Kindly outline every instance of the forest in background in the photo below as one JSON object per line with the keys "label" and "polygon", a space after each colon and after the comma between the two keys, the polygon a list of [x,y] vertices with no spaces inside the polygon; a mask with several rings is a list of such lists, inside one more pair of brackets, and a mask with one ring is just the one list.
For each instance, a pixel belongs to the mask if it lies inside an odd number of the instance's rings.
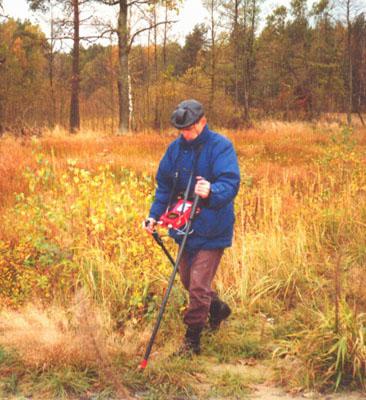
{"label": "forest in background", "polygon": [[[179,101],[185,98],[196,98],[204,103],[209,119],[213,125],[235,128],[249,126],[254,119],[270,117],[288,120],[301,119],[311,120],[324,115],[346,113],[348,125],[354,117],[364,123],[363,113],[366,105],[366,31],[365,6],[361,0],[321,0],[310,7],[305,0],[292,0],[289,7],[279,6],[264,19],[261,10],[262,0],[204,0],[209,18],[203,23],[195,26],[181,44],[171,33],[171,27],[177,19],[182,2],[175,0],[128,1],[124,0],[27,0],[31,9],[49,21],[51,35],[47,38],[40,27],[28,21],[15,20],[6,16],[6,10],[1,4],[0,35],[0,132],[13,132],[17,134],[36,134],[58,125],[75,132],[82,128],[122,134],[128,130],[165,129],[168,125],[171,112]],[[104,20],[104,15],[89,15],[88,7],[98,3],[116,9],[116,20],[111,24]],[[72,45],[71,51],[66,51],[59,45],[67,39]],[[84,23],[89,25],[88,36],[82,36],[79,32]],[[137,44],[136,40],[143,33],[147,44]],[[138,18],[138,25],[131,23]]]}

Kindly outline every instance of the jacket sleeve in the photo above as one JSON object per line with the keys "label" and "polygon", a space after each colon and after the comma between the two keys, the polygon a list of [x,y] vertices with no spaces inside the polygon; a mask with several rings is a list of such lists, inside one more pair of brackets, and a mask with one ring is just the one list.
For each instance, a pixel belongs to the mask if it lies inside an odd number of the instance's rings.
{"label": "jacket sleeve", "polygon": [[168,147],[168,149],[160,162],[157,174],[156,176],[157,186],[155,194],[155,198],[152,205],[150,209],[149,217],[159,220],[160,216],[164,213],[168,204],[170,195],[172,189],[173,183],[173,163],[170,156],[170,152]]}
{"label": "jacket sleeve", "polygon": [[226,205],[232,201],[238,192],[240,183],[240,173],[236,154],[232,144],[226,140],[224,146],[222,146],[215,152],[212,169],[213,173],[213,179],[212,179],[210,195],[208,199],[208,208],[218,209]]}

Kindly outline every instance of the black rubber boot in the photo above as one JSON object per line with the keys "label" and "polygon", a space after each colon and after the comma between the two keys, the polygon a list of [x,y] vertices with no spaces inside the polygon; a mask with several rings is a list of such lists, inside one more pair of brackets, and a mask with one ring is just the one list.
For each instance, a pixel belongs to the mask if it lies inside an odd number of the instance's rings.
{"label": "black rubber boot", "polygon": [[218,330],[220,326],[221,322],[228,318],[231,313],[231,310],[229,306],[224,302],[219,299],[216,299],[211,302],[209,316],[209,325],[211,330],[214,331]]}
{"label": "black rubber boot", "polygon": [[172,355],[177,356],[192,356],[193,354],[200,355],[200,338],[203,327],[199,326],[188,326],[185,335],[183,343],[179,349]]}

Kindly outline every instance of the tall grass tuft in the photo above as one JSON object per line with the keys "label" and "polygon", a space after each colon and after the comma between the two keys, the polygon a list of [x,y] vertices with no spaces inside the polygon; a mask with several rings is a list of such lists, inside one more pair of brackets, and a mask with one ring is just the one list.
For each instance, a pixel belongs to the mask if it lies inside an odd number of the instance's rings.
{"label": "tall grass tuft", "polygon": [[2,310],[0,317],[0,326],[2,334],[2,345],[17,349],[21,358],[27,365],[45,368],[60,366],[94,366],[103,358],[107,358],[118,349],[116,339],[112,334],[111,322],[107,315],[84,297],[79,295],[75,299],[74,304],[66,308],[55,306],[45,308],[40,306],[38,307],[33,304],[29,304],[20,310]]}
{"label": "tall grass tuft", "polygon": [[124,386],[120,375],[120,371],[113,366],[113,359],[122,354],[124,349],[128,349],[129,344],[116,334],[109,315],[89,299],[83,292],[79,292],[72,303],[68,308],[57,306],[40,307],[30,304],[16,311],[12,310],[4,310],[0,313],[1,345],[10,350],[15,350],[19,361],[28,368],[40,371],[40,376],[32,385],[31,389],[42,393],[46,396],[67,397],[68,394],[82,394],[98,381],[98,380],[124,398],[130,398],[128,390]]}

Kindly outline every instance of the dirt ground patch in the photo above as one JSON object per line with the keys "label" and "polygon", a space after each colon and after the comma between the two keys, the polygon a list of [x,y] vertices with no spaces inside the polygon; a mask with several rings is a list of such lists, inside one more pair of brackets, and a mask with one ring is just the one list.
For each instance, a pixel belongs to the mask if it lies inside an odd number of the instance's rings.
{"label": "dirt ground patch", "polygon": [[297,394],[286,393],[283,389],[276,387],[269,386],[265,384],[261,384],[255,386],[252,394],[248,395],[247,399],[254,400],[302,400],[306,399],[315,400],[362,400],[366,399],[366,394],[362,393],[354,392],[345,393],[329,394],[321,394],[314,392],[308,392]]}
{"label": "dirt ground patch", "polygon": [[[242,376],[243,380],[249,389],[249,392],[243,396],[243,399],[250,400],[302,400],[306,399],[315,400],[366,400],[366,393],[358,392],[351,392],[324,394],[311,391],[296,393],[286,392],[286,390],[274,384],[274,372],[270,364],[259,362],[255,360],[243,360],[242,363],[231,364],[207,365],[206,368],[214,374],[235,374],[238,376]],[[216,396],[209,400],[234,400],[241,398],[236,396],[232,397],[220,396]]]}

